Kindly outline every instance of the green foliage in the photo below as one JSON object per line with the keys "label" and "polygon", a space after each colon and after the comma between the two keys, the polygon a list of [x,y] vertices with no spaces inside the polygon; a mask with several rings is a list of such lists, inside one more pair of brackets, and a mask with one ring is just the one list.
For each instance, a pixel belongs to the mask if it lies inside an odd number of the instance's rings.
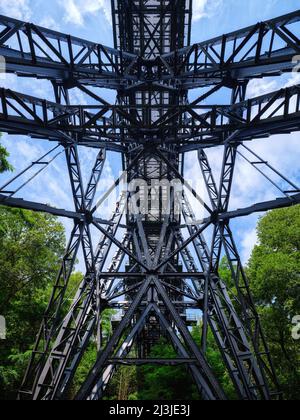
{"label": "green foliage", "polygon": [[102,313],[101,322],[102,331],[103,341],[103,346],[105,345],[111,336],[113,332],[111,320],[113,316],[117,314],[117,311],[108,309],[107,309]]}
{"label": "green foliage", "polygon": [[[259,311],[275,365],[286,399],[299,399],[300,382],[299,365],[299,344],[293,340],[291,335],[292,319],[295,315],[300,314],[300,284],[299,279],[300,257],[299,253],[300,235],[300,206],[271,212],[259,221],[258,230],[260,245],[254,249],[248,268],[248,273],[253,294]],[[140,368],[121,368],[114,377],[113,385],[109,387],[107,398],[114,399],[165,400],[183,400],[198,399],[199,395],[189,373],[185,367],[145,366]],[[207,358],[229,399],[235,400],[237,396],[225,367],[217,345],[210,330],[208,337],[208,345]],[[150,356],[154,358],[176,357],[176,353],[168,342],[164,339],[154,347]],[[228,261],[224,257],[220,269],[220,274],[229,289],[229,293],[233,294],[234,286]],[[196,342],[200,347],[200,327],[193,328],[192,335]],[[129,391],[120,395],[120,388],[124,388]]]}
{"label": "green foliage", "polygon": [[[98,354],[97,349],[96,342],[92,341],[84,355],[79,365],[74,378],[70,393],[70,398],[72,398],[76,395],[97,359]],[[116,314],[116,311],[108,309],[102,313],[102,322],[101,326],[102,330],[102,347],[105,348],[106,344],[112,333],[112,329],[111,320],[112,316]],[[83,276],[78,272],[78,275],[78,279]]]}
{"label": "green foliage", "polygon": [[[5,314],[13,303],[15,311],[32,312],[33,299],[36,299],[36,304],[39,305],[47,292],[47,287],[53,278],[53,273],[57,271],[59,260],[63,254],[65,242],[64,228],[54,217],[42,214],[34,213],[17,209],[9,209],[1,207],[0,214],[0,313]],[[19,300],[15,301],[16,298],[21,300],[22,305],[18,305]],[[40,293],[36,296],[35,294],[38,289]]]}
{"label": "green foliage", "polygon": [[0,393],[1,399],[8,399],[15,398],[15,394],[30,356],[30,350],[32,346],[48,301],[52,284],[55,278],[60,260],[62,256],[65,244],[64,227],[51,216],[34,213],[26,211],[0,207],[0,314],[6,318],[7,326],[7,340],[1,341],[0,354]]}
{"label": "green foliage", "polygon": [[[14,399],[29,360],[37,331],[51,295],[53,286],[63,255],[65,247],[65,236],[64,227],[52,216],[16,209],[0,207],[0,314],[6,318],[7,324],[7,339],[0,342],[0,399]],[[97,349],[93,341],[84,357],[78,369],[69,397],[72,398],[84,380],[97,357]],[[103,346],[112,333],[110,320],[115,311],[108,310],[103,313]],[[83,278],[82,273],[75,273],[70,277],[68,299],[73,299]]]}
{"label": "green foliage", "polygon": [[[217,344],[211,330],[209,330],[207,340],[207,358],[208,362],[212,368],[219,382],[223,388],[227,397],[231,400],[235,400],[237,397],[234,387],[231,381],[228,373],[224,366],[223,360]],[[197,325],[197,326],[193,328],[192,333],[193,338],[200,349],[201,343],[201,325]],[[226,267],[225,261],[223,266]],[[229,275],[229,272],[225,273]]]}
{"label": "green foliage", "polygon": [[138,393],[138,368],[131,366],[123,366],[118,368],[118,369],[112,378],[109,385],[104,399],[109,400],[117,400],[121,401],[136,400],[140,400]]}
{"label": "green foliage", "polygon": [[[139,367],[138,374],[139,381],[138,400],[182,400],[197,399],[197,391],[186,368],[182,366],[171,367],[167,366],[148,366]],[[176,358],[177,355],[172,346],[166,341],[163,338],[160,343],[153,347],[150,357],[154,358]]]}
{"label": "green foliage", "polygon": [[87,349],[79,365],[74,378],[70,389],[69,394],[66,398],[72,400],[76,395],[87,376],[93,366],[94,365],[97,358],[97,351],[96,344],[94,341]]}
{"label": "green foliage", "polygon": [[[6,317],[8,329],[7,340],[0,342],[0,399],[14,399],[21,379],[29,359],[33,343],[52,290],[52,286],[64,250],[65,240],[63,227],[54,217],[21,210],[0,208],[0,314]],[[252,291],[259,311],[275,365],[286,399],[300,399],[299,342],[294,341],[291,336],[292,318],[300,313],[300,206],[271,212],[260,220],[258,227],[259,245],[254,248],[247,270]],[[130,367],[122,367],[118,369],[107,390],[106,398],[113,400],[188,400],[199,399],[199,395],[189,373],[185,367],[146,366],[138,368]],[[237,398],[213,336],[209,331],[207,358],[230,400]],[[96,342],[92,341],[77,371],[69,397],[71,399],[84,381],[97,357]],[[150,356],[154,358],[176,357],[176,353],[170,343],[163,338],[152,350]],[[102,330],[104,347],[112,333],[111,318],[115,311],[107,311],[103,315]],[[234,288],[228,263],[224,258],[220,268],[220,274],[227,285],[231,294]],[[73,297],[83,277],[82,273],[74,273],[70,279],[69,298]],[[192,329],[192,336],[200,347],[200,325]]]}
{"label": "green foliage", "polygon": [[[5,148],[0,144],[0,173],[13,170],[12,166],[9,164],[8,160],[9,154]],[[1,138],[1,134],[0,132],[0,136]]]}
{"label": "green foliage", "polygon": [[228,288],[230,289],[235,287],[231,272],[230,266],[228,261],[226,257],[225,257],[221,260],[219,270],[219,274],[222,279]]}
{"label": "green foliage", "polygon": [[286,399],[300,399],[300,371],[299,342],[293,341],[291,332],[293,316],[300,315],[300,205],[287,209],[272,211],[260,220],[258,228],[259,245],[255,247],[250,260],[248,272],[251,282],[251,288],[256,301],[273,358]]}
{"label": "green foliage", "polygon": [[[190,371],[184,366],[171,367],[165,366],[144,366],[138,370],[139,385],[138,398],[142,400],[199,400],[199,392],[191,377]],[[223,388],[230,399],[236,399],[236,394],[226,371],[218,348],[211,332],[208,337],[208,349],[207,358]],[[178,357],[172,346],[166,340],[162,339],[160,343],[153,347],[150,357],[157,358],[174,358]],[[201,326],[199,325],[192,329],[192,337],[200,348],[201,342]]]}
{"label": "green foliage", "polygon": [[271,305],[274,307],[279,307],[290,317],[300,313],[300,284],[299,280],[300,266],[300,206],[296,206],[289,209],[280,210],[272,212],[260,220],[258,227],[258,235],[260,245],[255,247],[249,265],[249,274],[251,278],[253,291],[258,302],[265,305]]}

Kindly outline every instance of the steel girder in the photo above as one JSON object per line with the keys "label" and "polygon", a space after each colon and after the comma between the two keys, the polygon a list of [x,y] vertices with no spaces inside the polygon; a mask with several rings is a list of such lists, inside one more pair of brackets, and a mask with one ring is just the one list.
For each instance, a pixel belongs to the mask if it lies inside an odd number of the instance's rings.
{"label": "steel girder", "polygon": [[[40,361],[40,370],[43,369],[38,374],[30,368],[23,383],[21,393],[26,395],[29,391],[33,399],[55,399],[63,396],[68,385],[69,386],[82,355],[87,346],[94,331],[97,318],[95,314],[96,310],[96,297],[97,285],[100,280],[99,275],[103,269],[108,257],[112,243],[104,234],[100,240],[95,254],[94,263],[95,266],[93,274],[87,270],[86,275],[79,288],[74,298],[70,309],[66,316],[61,319],[59,324],[56,322],[56,329],[51,332],[51,339],[54,343],[50,349],[49,344],[44,351],[43,356],[44,360]],[[124,199],[121,198],[111,219],[113,225],[107,228],[107,232],[114,233],[117,231],[124,209]],[[107,273],[112,273],[120,268],[124,254],[119,253],[112,261]],[[40,344],[38,339],[36,346],[37,348]],[[32,383],[34,376],[37,381]],[[101,312],[105,308],[101,308]]]}
{"label": "steel girder", "polygon": [[[244,344],[246,354],[251,354],[251,361],[247,363],[249,367],[253,362],[255,366],[251,370],[255,378],[256,385],[251,388],[251,392],[256,392],[257,390],[266,396],[271,395],[272,391],[268,387],[269,380],[276,385],[277,381],[269,351],[260,323],[259,317],[254,304],[248,281],[239,256],[229,225],[229,220],[221,221],[220,220],[215,223],[212,240],[211,257],[209,272],[213,274],[217,274],[223,247],[229,263],[237,293],[234,305],[230,304],[229,308],[235,312],[234,306],[240,315],[242,322],[236,331],[243,331],[244,335],[239,342]],[[205,152],[199,152],[199,159],[207,189],[214,207],[215,207],[217,212],[226,211],[229,206],[237,154],[238,144],[229,144],[225,144],[223,163],[221,173],[219,191],[217,188],[208,160],[204,158]],[[232,103],[245,99],[246,93],[246,84],[240,86],[232,91]],[[235,319],[235,322],[240,322],[238,318],[230,315],[229,320]],[[221,283],[221,290],[226,291],[226,287]],[[229,295],[223,300],[229,304]],[[248,391],[246,386],[246,393],[243,397],[248,398]],[[241,115],[241,111],[235,114],[233,118]],[[210,285],[215,284],[211,280]],[[245,357],[241,361],[246,362]],[[234,369],[230,369],[233,375]],[[218,325],[218,320],[214,320]],[[226,328],[227,332],[231,328]],[[247,374],[245,378],[247,384]],[[253,359],[253,352],[255,355]]]}
{"label": "steel girder", "polygon": [[[251,206],[213,215],[213,217],[205,218],[203,221],[212,223],[214,220],[221,221],[226,221],[237,218],[249,216],[254,213],[262,213],[271,210],[279,209],[294,206],[300,204],[300,194],[294,194],[285,198],[279,198],[272,200],[255,204]],[[0,194],[0,203],[5,206],[29,210],[35,212],[48,213],[58,217],[66,218],[74,220],[78,222],[85,222],[87,219],[84,214],[61,209],[57,209],[53,207],[38,203],[16,198],[10,198],[3,194]],[[99,225],[111,226],[113,222],[95,217],[93,221]]]}
{"label": "steel girder", "polygon": [[[64,210],[14,197],[19,190],[6,190],[34,166],[47,168],[54,159],[42,157],[0,189],[0,204],[44,212],[74,220],[74,227],[20,393],[20,398],[50,400],[67,398],[76,371],[91,342],[97,343],[98,359],[75,399],[96,400],[102,398],[109,381],[120,365],[164,364],[169,365],[186,364],[204,400],[227,399],[206,359],[208,330],[212,331],[238,397],[245,400],[270,399],[279,395],[276,376],[229,223],[231,219],[259,212],[300,204],[300,189],[242,143],[274,134],[299,131],[300,86],[294,86],[256,98],[245,99],[249,79],[276,75],[293,70],[294,58],[300,51],[298,35],[300,11],[208,41],[190,46],[192,9],[190,0],[112,0],[112,8],[115,47],[110,48],[5,17],[0,17],[0,52],[6,59],[8,71],[23,77],[35,77],[50,80],[54,89],[54,102],[1,89],[0,130],[56,142],[65,151],[75,210]],[[237,155],[242,156],[286,196],[232,212],[229,207]],[[144,184],[123,194],[110,221],[95,217],[98,207],[121,182],[121,177],[98,203],[94,204],[95,194],[102,175],[107,151],[120,152],[123,159],[123,168],[131,181],[143,180]],[[184,179],[184,153],[197,149],[201,172],[207,189],[209,204]],[[175,215],[175,193],[166,194],[164,186],[175,178],[181,182],[206,211],[202,221],[197,220],[186,193],[182,195],[182,215]],[[86,266],[86,273],[70,306],[66,297],[70,278],[80,246]],[[149,351],[161,335],[167,336],[178,355],[178,359],[166,360],[149,358]],[[99,149],[87,186],[83,183],[78,145]],[[121,317],[112,336],[103,343],[101,333],[102,316],[106,308],[119,309]],[[194,342],[187,327],[187,310],[203,311],[201,351]],[[220,184],[217,184],[205,149],[224,145],[224,153]],[[202,103],[221,89],[232,89],[232,104],[207,106]],[[235,294],[219,276],[219,263],[223,253],[228,258]],[[89,87],[117,89],[117,103],[111,106]],[[69,90],[79,88],[95,105],[69,104]],[[211,86],[195,101],[189,104],[187,91],[193,88]],[[143,204],[136,213],[128,212],[127,204],[138,193]],[[288,190],[275,183],[265,172],[267,167],[288,184]],[[241,154],[242,147],[255,156],[253,162]],[[97,248],[93,247],[92,229],[97,229]],[[145,213],[145,196],[154,199]],[[212,239],[207,239],[206,230],[213,226]],[[125,211],[126,225],[121,223]],[[108,265],[114,247],[116,252]]]}
{"label": "steel girder", "polygon": [[0,15],[0,53],[6,60],[8,71],[23,77],[29,77],[44,78],[63,85],[66,81],[70,87],[78,82],[99,87],[116,89],[120,87],[126,78],[130,79],[130,69],[137,59],[136,55],[121,52],[111,48],[74,37],[28,23],[23,22]]}
{"label": "steel girder", "polygon": [[[124,146],[133,143],[144,145],[153,143],[154,147],[175,144],[181,146],[180,152],[190,151],[229,143],[233,143],[267,137],[273,134],[294,132],[299,130],[300,100],[300,86],[297,85],[228,106],[185,105],[165,104],[134,104],[79,106],[68,106],[54,103],[7,90],[1,89],[0,118],[0,129],[11,134],[25,134],[35,138],[57,141],[67,145],[75,143],[89,147],[97,147],[102,146],[111,151],[125,151]],[[162,115],[159,124],[150,117],[154,115]],[[139,117],[139,113],[148,117],[143,120]],[[161,141],[152,141],[153,137],[159,137]]]}
{"label": "steel girder", "polygon": [[[251,338],[252,334],[248,334],[244,324],[241,321],[238,315],[240,307],[244,307],[244,302],[240,302],[236,299],[234,304],[225,284],[219,277],[217,272],[210,271],[210,252],[204,237],[201,235],[194,241],[194,245],[197,257],[206,274],[197,284],[196,289],[198,289],[200,306],[203,312],[203,322],[202,347],[205,352],[207,348],[207,333],[209,325],[221,350],[221,353],[228,368],[238,396],[242,399],[255,399],[260,394],[262,399],[269,398],[269,391],[264,371],[258,363],[256,358],[252,355]],[[189,230],[190,234],[196,229],[196,220],[192,210],[186,198],[185,199],[185,220],[189,220]],[[197,264],[190,255],[189,259],[184,258],[187,271],[190,272],[197,271]],[[194,221],[194,225],[190,224]]]}
{"label": "steel girder", "polygon": [[200,378],[200,386],[203,397],[210,400],[219,399],[224,399],[225,397],[204,357],[193,341],[187,328],[183,322],[165,290],[158,279],[154,279],[150,277],[144,281],[131,305],[114,334],[105,350],[99,357],[86,382],[77,395],[77,400],[90,399],[97,390],[97,383],[101,370],[107,361],[109,356],[120,340],[125,329],[129,324],[142,299],[152,287],[151,296],[160,295],[164,302],[166,308],[172,315],[175,321],[176,325],[193,354],[199,368]]}
{"label": "steel girder", "polygon": [[184,47],[190,45],[191,33],[191,25],[192,13],[191,0],[167,0],[163,2],[159,1],[146,2],[121,0],[112,0],[112,13],[114,24],[114,39],[115,47],[122,51],[128,51],[137,52],[139,56],[146,60],[155,60],[159,56]]}
{"label": "steel girder", "polygon": [[[64,259],[54,287],[52,296],[43,321],[41,328],[37,337],[30,363],[23,382],[20,395],[30,395],[34,396],[34,389],[39,387],[39,382],[38,378],[43,374],[43,365],[50,350],[52,341],[63,316],[62,309],[65,299],[70,279],[81,243],[87,272],[86,278],[90,280],[94,277],[96,268],[96,260],[94,255],[93,246],[90,229],[90,225],[86,220],[78,222],[74,219],[74,226]],[[99,152],[85,191],[80,169],[76,146],[72,146],[72,149],[66,149],[66,159],[68,163],[69,173],[75,207],[76,211],[84,213],[92,206],[95,193],[103,169],[104,159],[103,153]]]}
{"label": "steel girder", "polygon": [[[207,41],[189,46],[191,15],[190,8],[186,7],[185,20],[183,13],[177,13],[181,6],[179,1],[173,2],[173,23],[179,28],[186,26],[186,34],[182,30],[180,43],[175,47],[180,49],[175,52],[167,52],[162,47],[159,54],[154,57],[150,45],[154,24],[150,30],[149,16],[158,16],[157,25],[164,23],[171,13],[168,1],[166,11],[157,3],[150,12],[146,4],[148,16],[140,27],[135,28],[143,37],[144,46],[140,55],[134,53],[131,21],[139,12],[140,4],[122,2],[113,2],[113,23],[121,29],[119,37],[115,36],[115,44],[120,50],[111,48],[10,18],[0,15],[0,54],[6,58],[8,71],[23,76],[49,79],[61,83],[68,82],[70,86],[79,83],[95,86],[117,89],[139,82],[155,81],[167,86],[173,84],[174,80],[185,89],[195,88],[223,82],[230,83],[234,80],[248,80],[253,78],[276,75],[291,70],[293,66],[293,57],[299,53],[299,36],[293,25],[300,20],[299,11],[271,20]],[[173,39],[167,31],[163,42],[175,51],[174,45],[168,45],[168,38]],[[184,34],[187,39],[187,44],[183,44]],[[160,38],[155,41],[157,45],[161,42]],[[149,56],[144,56],[145,51]]]}
{"label": "steel girder", "polygon": [[292,13],[239,30],[171,53],[163,57],[164,61],[172,70],[173,74],[187,89],[221,83],[231,85],[233,81],[243,82],[251,79],[282,74],[280,72],[291,71],[294,65],[293,61],[295,55],[299,54],[299,34],[295,29],[295,25],[300,19],[300,12],[298,10]]}

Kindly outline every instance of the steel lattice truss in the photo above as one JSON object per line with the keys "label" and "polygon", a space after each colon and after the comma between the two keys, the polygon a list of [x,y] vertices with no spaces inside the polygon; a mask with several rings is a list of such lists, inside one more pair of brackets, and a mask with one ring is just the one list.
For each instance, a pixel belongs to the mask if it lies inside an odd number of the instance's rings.
{"label": "steel lattice truss", "polygon": [[[53,142],[53,149],[27,168],[41,173],[63,150],[68,167],[74,205],[70,211],[14,197],[21,188],[13,189],[13,183],[24,176],[26,169],[0,189],[0,201],[2,205],[44,212],[74,220],[73,229],[36,342],[20,393],[20,399],[53,400],[66,398],[79,365],[91,342],[97,342],[99,352],[94,365],[77,395],[77,400],[96,400],[102,397],[111,378],[120,365],[163,364],[186,364],[204,400],[222,400],[227,398],[207,360],[207,331],[212,332],[238,397],[245,400],[280,398],[279,386],[248,283],[230,226],[231,219],[300,203],[300,189],[251,149],[251,140],[300,130],[300,86],[293,86],[256,98],[247,98],[247,84],[253,79],[280,75],[294,68],[293,57],[300,53],[300,11],[191,46],[192,0],[112,0],[114,49],[6,17],[0,16],[0,54],[5,57],[8,72],[24,77],[48,80],[53,85],[54,98],[52,102],[1,88],[0,115],[0,131],[12,134],[18,134]],[[201,221],[197,220],[187,193],[181,192],[181,214],[176,216],[174,192],[169,197],[170,212],[160,206],[164,188],[156,190],[158,206],[149,208],[147,213],[125,211],[133,191],[123,191],[110,220],[98,218],[96,196],[108,153],[120,153],[129,182],[144,179],[143,195],[153,195],[153,181],[185,180],[184,153],[193,151],[198,155],[200,176],[206,182],[206,198],[201,197],[187,182],[185,190],[200,203],[206,214]],[[244,159],[281,190],[277,199],[233,211],[229,208],[237,157]],[[67,299],[70,279],[79,251],[84,255],[86,274],[72,302]],[[151,359],[148,352],[161,335],[169,339],[178,355],[176,359]],[[113,334],[103,348],[101,333],[102,313],[109,308],[119,309],[121,317],[115,323]],[[86,186],[82,178],[79,146],[97,150],[97,157]],[[190,334],[188,309],[203,312],[201,348],[194,342]],[[219,184],[209,161],[207,149],[217,147],[224,156]],[[233,276],[230,288],[219,276],[220,259],[226,255]],[[230,92],[231,100],[227,105],[206,105],[207,100],[220,91]],[[72,104],[70,98],[74,88],[90,99],[89,105]],[[112,105],[100,97],[99,88],[111,89],[117,92],[116,102]],[[189,102],[188,91],[198,89],[197,101]],[[278,176],[285,185],[273,182],[270,172]],[[96,230],[98,245],[93,244]],[[113,188],[120,184],[119,178]]]}

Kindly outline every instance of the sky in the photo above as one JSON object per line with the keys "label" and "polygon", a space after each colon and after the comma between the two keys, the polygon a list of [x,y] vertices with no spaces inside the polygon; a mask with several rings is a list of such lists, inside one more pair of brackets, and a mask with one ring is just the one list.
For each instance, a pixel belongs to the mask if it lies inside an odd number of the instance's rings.
{"label": "sky", "polygon": [[[0,0],[0,14],[35,23],[49,28],[110,46],[112,46],[112,32],[110,12],[110,0]],[[198,42],[296,10],[299,6],[299,0],[194,0],[194,13],[192,33],[192,42]],[[70,209],[70,191],[63,154],[61,154],[47,170],[17,195],[27,199],[51,204],[58,207]],[[298,137],[299,133],[286,136],[281,135],[253,142],[250,147],[296,183],[300,184],[299,173],[300,150]],[[236,169],[233,193],[230,208],[234,209],[281,196],[263,177],[240,157]],[[11,136],[3,135],[1,142],[9,150],[11,162],[17,172],[55,146],[54,145],[20,136]],[[243,261],[246,263],[257,240],[256,227],[258,214],[233,222],[233,228]],[[21,80],[12,75],[2,76],[0,78],[0,86],[31,94],[38,97],[49,98],[51,94],[48,83],[44,81]],[[261,80],[250,83],[248,95],[255,96],[295,83],[300,83],[299,75],[290,75],[276,79]],[[120,164],[120,158],[114,154],[109,156],[98,193],[99,198],[118,175]],[[186,177],[196,183],[199,166],[194,154],[189,154],[186,161]],[[82,175],[86,178],[95,158],[95,153],[82,148],[80,154],[84,169]],[[211,163],[217,174],[220,169],[222,158],[222,150],[218,149],[208,152]],[[85,98],[77,92],[73,94],[73,103],[84,103]],[[111,211],[111,205],[102,211],[101,217],[108,217]],[[1,186],[11,174],[0,175]],[[103,92],[104,97],[111,98],[111,92]],[[68,231],[72,223],[64,221]],[[193,92],[192,97],[196,96],[198,92]]]}

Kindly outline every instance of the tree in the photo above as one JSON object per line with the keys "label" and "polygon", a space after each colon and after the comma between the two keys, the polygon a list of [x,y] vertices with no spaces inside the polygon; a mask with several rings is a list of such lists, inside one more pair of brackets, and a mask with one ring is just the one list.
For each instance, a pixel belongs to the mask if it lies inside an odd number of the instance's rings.
{"label": "tree", "polygon": [[260,220],[257,228],[259,243],[255,248],[250,259],[248,271],[252,291],[259,310],[264,328],[281,385],[285,394],[285,399],[300,399],[300,371],[299,342],[293,340],[291,331],[293,317],[300,314],[300,205],[290,208],[270,212]]}
{"label": "tree", "polygon": [[[81,386],[84,382],[90,371],[94,365],[97,359],[98,353],[96,342],[96,337],[94,337],[89,345],[86,352],[85,352],[76,372],[70,388],[69,397],[71,400],[75,397]],[[112,325],[111,321],[112,317],[116,314],[116,310],[106,309],[101,315],[102,346],[102,349],[104,349],[112,333]],[[111,391],[113,396],[118,395],[115,388]],[[81,276],[82,279],[82,273]]]}
{"label": "tree", "polygon": [[134,400],[138,400],[138,383],[139,371],[137,367],[133,366],[121,366],[118,367],[111,380],[107,388],[104,399],[109,400],[116,400],[123,401]]}
{"label": "tree", "polygon": [[[195,384],[192,379],[191,372],[184,366],[169,367],[171,366],[144,366],[138,371],[139,383],[138,398],[142,400],[200,400],[199,392]],[[229,399],[236,399],[236,395],[223,362],[222,357],[215,341],[211,331],[209,331],[208,338],[208,345],[207,358],[220,383],[225,391]],[[174,358],[178,357],[172,345],[168,343],[164,338],[151,350],[151,357],[156,358]],[[201,323],[194,327],[191,332],[193,338],[200,349],[201,343]]]}
{"label": "tree", "polygon": [[[138,400],[188,400],[197,399],[197,390],[187,370],[184,366],[177,366],[173,367],[167,366],[155,366],[147,365],[139,368],[138,373],[139,383],[138,396]],[[150,358],[174,358],[178,357],[171,344],[170,345],[166,339],[162,339],[159,343],[152,348]]]}
{"label": "tree", "polygon": [[[2,173],[6,171],[12,170],[12,166],[9,164],[8,160],[9,154],[5,148],[0,144],[0,173]],[[1,137],[1,132],[0,134],[0,139]]]}
{"label": "tree", "polygon": [[64,227],[52,216],[22,210],[0,207],[0,314],[6,318],[7,328],[7,340],[1,341],[0,354],[0,399],[14,399],[22,376],[43,315],[45,311],[54,280],[64,251],[65,243]]}

